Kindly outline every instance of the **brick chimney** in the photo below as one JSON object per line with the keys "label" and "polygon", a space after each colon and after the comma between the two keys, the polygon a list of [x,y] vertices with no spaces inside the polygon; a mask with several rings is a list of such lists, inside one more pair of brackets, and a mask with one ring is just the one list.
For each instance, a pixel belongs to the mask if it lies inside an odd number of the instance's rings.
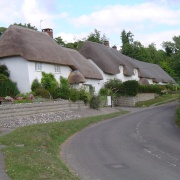
{"label": "brick chimney", "polygon": [[53,38],[53,29],[47,28],[46,29],[42,29],[42,32],[44,32],[48,33],[51,38]]}
{"label": "brick chimney", "polygon": [[115,45],[113,46],[111,47],[117,50],[117,46]]}
{"label": "brick chimney", "polygon": [[107,40],[105,40],[104,43],[105,46],[109,47],[109,41]]}

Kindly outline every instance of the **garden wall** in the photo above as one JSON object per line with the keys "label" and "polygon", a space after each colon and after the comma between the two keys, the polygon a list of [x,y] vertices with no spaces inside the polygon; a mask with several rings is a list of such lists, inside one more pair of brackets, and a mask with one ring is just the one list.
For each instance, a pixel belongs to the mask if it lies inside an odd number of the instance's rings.
{"label": "garden wall", "polygon": [[123,97],[117,97],[116,101],[116,105],[118,106],[131,107],[135,106],[136,103],[140,101],[146,101],[152,99],[156,98],[155,97],[155,93],[139,93],[141,94],[137,94],[137,96],[133,97],[127,97],[121,96]]}

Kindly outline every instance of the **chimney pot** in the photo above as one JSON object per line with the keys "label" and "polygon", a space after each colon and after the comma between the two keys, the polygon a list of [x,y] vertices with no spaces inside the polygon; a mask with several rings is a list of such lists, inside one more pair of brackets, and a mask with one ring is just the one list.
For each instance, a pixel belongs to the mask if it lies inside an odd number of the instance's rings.
{"label": "chimney pot", "polygon": [[109,47],[109,41],[107,39],[105,42],[104,40],[104,45],[108,47]]}
{"label": "chimney pot", "polygon": [[113,46],[111,47],[117,50],[117,46],[115,45]]}
{"label": "chimney pot", "polygon": [[46,29],[42,29],[42,32],[44,32],[48,33],[51,38],[53,38],[53,29],[47,28]]}

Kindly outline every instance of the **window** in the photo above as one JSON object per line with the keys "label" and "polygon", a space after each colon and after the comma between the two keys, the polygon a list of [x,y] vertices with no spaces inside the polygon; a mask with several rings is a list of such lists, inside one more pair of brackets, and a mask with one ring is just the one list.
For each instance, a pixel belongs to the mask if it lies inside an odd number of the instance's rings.
{"label": "window", "polygon": [[59,65],[55,65],[54,67],[55,69],[55,73],[60,73],[61,71],[60,70],[60,66]]}
{"label": "window", "polygon": [[42,64],[40,63],[35,63],[35,70],[38,71],[42,71]]}

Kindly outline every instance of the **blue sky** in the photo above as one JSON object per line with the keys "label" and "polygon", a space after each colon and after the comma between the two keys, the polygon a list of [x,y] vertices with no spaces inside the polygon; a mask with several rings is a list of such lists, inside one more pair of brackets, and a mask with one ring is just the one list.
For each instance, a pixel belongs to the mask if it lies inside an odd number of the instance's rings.
{"label": "blue sky", "polygon": [[151,43],[155,43],[157,48],[161,48],[160,44],[164,41],[172,41],[172,36],[180,36],[180,0],[88,0],[84,1],[64,0],[12,0],[6,1],[0,0],[0,27],[7,27],[15,22],[18,23],[30,23],[35,26],[40,30],[47,27],[52,28],[54,32],[54,37],[61,36],[65,42],[70,42],[87,37],[92,32],[96,29],[98,30],[108,38],[111,46],[116,45],[120,48],[121,44],[120,37],[122,30],[131,31],[134,36],[134,40],[139,40],[144,46],[148,46]]}

